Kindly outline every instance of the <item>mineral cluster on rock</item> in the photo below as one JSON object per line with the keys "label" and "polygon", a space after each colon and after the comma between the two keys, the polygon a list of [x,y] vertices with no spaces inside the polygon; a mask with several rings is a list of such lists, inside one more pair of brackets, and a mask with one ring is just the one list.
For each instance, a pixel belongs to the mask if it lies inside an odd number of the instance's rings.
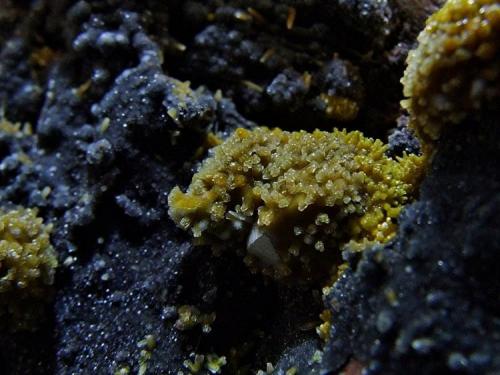
{"label": "mineral cluster on rock", "polygon": [[500,374],[500,237],[500,177],[497,162],[500,156],[498,93],[500,0],[258,0],[59,0],[4,0],[0,2],[0,367],[2,374],[110,374],[114,375],[267,374]]}
{"label": "mineral cluster on rock", "polygon": [[354,246],[376,241],[385,242],[392,238],[395,232],[397,218],[403,205],[410,200],[422,173],[424,158],[407,154],[395,161],[385,155],[387,148],[382,142],[364,137],[360,132],[332,131],[288,132],[278,129],[256,128],[252,130],[238,129],[222,144],[213,149],[213,155],[204,161],[185,194],[176,186],[169,195],[170,215],[181,228],[191,231],[198,243],[210,243],[217,249],[246,247],[248,254],[244,260],[253,268],[262,268],[265,273],[282,279],[293,274],[307,279],[319,276],[327,271],[335,271],[339,265],[340,251],[348,243]]}
{"label": "mineral cluster on rock", "polygon": [[44,225],[42,219],[36,216],[36,210],[19,208],[0,213],[0,315],[4,329],[37,329],[37,320],[44,316],[38,310],[43,308],[48,296],[49,286],[53,284],[55,271],[58,264],[56,253],[50,243],[49,235],[52,227]]}
{"label": "mineral cluster on rock", "polygon": [[410,52],[408,58],[408,66],[403,77],[404,93],[410,99],[403,101],[403,106],[408,109],[412,117],[412,126],[423,139],[431,141],[438,139],[443,127],[462,122],[471,112],[476,113],[489,109],[498,108],[500,77],[500,54],[498,42],[500,35],[500,6],[498,2],[487,0],[454,0],[448,2],[427,20],[425,28],[418,38],[419,47]]}

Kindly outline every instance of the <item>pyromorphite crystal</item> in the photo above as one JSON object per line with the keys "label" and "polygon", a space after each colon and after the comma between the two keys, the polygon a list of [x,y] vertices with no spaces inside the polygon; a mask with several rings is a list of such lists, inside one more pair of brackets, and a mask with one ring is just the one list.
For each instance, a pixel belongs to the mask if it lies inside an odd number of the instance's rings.
{"label": "pyromorphite crystal", "polygon": [[477,113],[482,109],[497,108],[500,97],[500,0],[450,0],[437,12],[428,19],[425,28],[418,37],[419,46],[409,53],[408,66],[403,77],[404,95],[409,98],[401,103],[409,110],[411,116],[411,125],[424,142],[431,142],[438,139],[443,127],[462,121],[467,115]]}
{"label": "pyromorphite crystal", "polygon": [[190,231],[200,244],[210,244],[217,249],[247,249],[245,260],[251,267],[280,278],[299,273],[307,278],[337,267],[341,247],[350,242],[387,241],[395,234],[395,220],[401,208],[408,200],[419,178],[423,163],[422,158],[411,154],[395,160],[384,155],[387,148],[381,141],[364,137],[360,132],[333,131],[291,132],[260,127],[253,130],[238,129],[223,143],[213,149],[212,156],[205,160],[185,193],[177,186],[169,195],[169,215],[182,228]]}
{"label": "pyromorphite crystal", "polygon": [[0,317],[5,322],[10,321],[15,328],[35,328],[30,326],[31,322],[37,319],[39,312],[38,304],[46,298],[47,287],[53,283],[55,270],[58,264],[56,254],[49,241],[51,226],[43,224],[42,218],[37,217],[36,210],[19,208],[5,212],[0,212]]}

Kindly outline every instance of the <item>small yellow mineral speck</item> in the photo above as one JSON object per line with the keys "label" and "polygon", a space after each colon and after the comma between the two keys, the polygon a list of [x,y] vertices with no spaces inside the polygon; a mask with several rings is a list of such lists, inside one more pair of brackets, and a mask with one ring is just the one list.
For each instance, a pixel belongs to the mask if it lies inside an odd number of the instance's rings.
{"label": "small yellow mineral speck", "polygon": [[286,21],[286,26],[288,30],[294,29],[293,28],[295,22],[296,16],[297,13],[295,8],[293,7],[289,7]]}
{"label": "small yellow mineral speck", "polygon": [[139,375],[145,375],[147,371],[148,365],[148,363],[151,358],[151,352],[147,350],[141,350],[139,360],[139,369],[137,373]]}
{"label": "small yellow mineral speck", "polygon": [[259,62],[264,63],[266,63],[269,59],[269,58],[275,54],[275,50],[274,48],[270,48],[266,50],[259,60]]}
{"label": "small yellow mineral speck", "polygon": [[321,363],[323,355],[323,352],[319,350],[316,350],[313,355],[312,359],[312,362],[317,363]]}
{"label": "small yellow mineral speck", "polygon": [[208,371],[212,374],[218,374],[222,372],[222,368],[225,364],[226,366],[227,361],[225,356],[220,356],[220,357],[214,354],[208,354],[206,358],[206,365],[205,365]]}
{"label": "small yellow mineral speck", "polygon": [[52,190],[50,186],[47,186],[43,188],[41,192],[41,196],[45,199],[47,199],[47,198],[50,194]]}
{"label": "small yellow mineral speck", "polygon": [[124,366],[120,366],[115,372],[115,375],[128,375],[130,372],[130,367],[126,365],[122,365]]}
{"label": "small yellow mineral speck", "polygon": [[206,313],[208,314],[201,313],[199,309],[194,306],[190,305],[182,305],[177,309],[178,314],[178,318],[174,325],[176,329],[183,330],[188,330],[193,328],[198,325],[201,325],[203,332],[206,333],[210,332],[211,328],[211,324],[215,321],[216,317],[215,313]]}
{"label": "small yellow mineral speck", "polygon": [[149,334],[145,336],[144,339],[138,342],[138,346],[141,348],[145,348],[150,351],[154,350],[156,347],[156,339],[154,335]]}
{"label": "small yellow mineral speck", "polygon": [[253,18],[257,23],[263,24],[267,22],[263,15],[253,8],[249,7],[247,9],[248,12]]}
{"label": "small yellow mineral speck", "polygon": [[321,94],[320,97],[326,105],[326,112],[327,116],[336,120],[341,121],[350,121],[354,120],[357,116],[359,111],[359,107],[356,102],[348,98],[340,96],[333,96],[325,94]]}
{"label": "small yellow mineral speck", "polygon": [[42,47],[34,50],[31,55],[30,58],[30,62],[35,65],[44,68],[50,65],[57,57],[57,52],[50,48],[46,46]]}
{"label": "small yellow mineral speck", "polygon": [[189,360],[185,360],[183,363],[184,367],[188,369],[192,374],[196,374],[200,372],[202,370],[205,359],[204,355],[195,354],[197,355],[192,354],[194,355],[194,359],[193,361]]}
{"label": "small yellow mineral speck", "polygon": [[26,122],[23,126],[21,123],[13,123],[6,119],[2,109],[0,112],[0,134],[6,134],[14,136],[18,138],[28,135],[32,135],[33,132],[30,124]]}
{"label": "small yellow mineral speck", "polygon": [[248,13],[240,10],[238,10],[234,13],[234,17],[239,20],[245,22],[250,21],[252,20],[252,16]]}
{"label": "small yellow mineral speck", "polygon": [[248,88],[259,93],[261,93],[264,91],[263,87],[254,82],[247,80],[242,80],[241,83]]}
{"label": "small yellow mineral speck", "polygon": [[385,292],[386,298],[390,305],[395,305],[398,303],[398,300],[396,292],[394,290],[389,288]]}
{"label": "small yellow mineral speck", "polygon": [[92,84],[92,82],[91,80],[87,80],[87,81],[83,83],[77,88],[73,90],[74,94],[81,99],[90,88]]}
{"label": "small yellow mineral speck", "polygon": [[110,125],[110,118],[108,117],[105,117],[102,121],[99,130],[101,133],[105,133],[109,127]]}
{"label": "small yellow mineral speck", "polygon": [[320,318],[323,322],[323,323],[319,325],[316,329],[317,334],[325,341],[329,339],[331,324],[332,317],[331,312],[330,310],[325,310],[320,314]]}

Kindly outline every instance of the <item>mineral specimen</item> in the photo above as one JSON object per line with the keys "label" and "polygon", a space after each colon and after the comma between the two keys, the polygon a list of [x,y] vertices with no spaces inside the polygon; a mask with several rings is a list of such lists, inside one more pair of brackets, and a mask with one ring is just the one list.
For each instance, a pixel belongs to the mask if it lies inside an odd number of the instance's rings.
{"label": "mineral specimen", "polygon": [[415,155],[405,155],[397,160],[391,159],[384,154],[387,148],[381,141],[364,137],[361,133],[335,130],[331,133],[317,130],[313,132],[291,132],[261,127],[251,130],[239,129],[221,145],[214,148],[213,155],[204,162],[185,194],[176,186],[169,195],[170,216],[182,228],[190,231],[199,243],[210,243],[215,247],[242,246],[245,238],[248,253],[245,260],[253,268],[262,268],[265,273],[281,278],[299,273],[308,278],[338,266],[339,250],[348,243],[361,243],[369,241],[385,242],[394,235],[397,217],[403,205],[410,199],[419,179],[424,159]]}
{"label": "mineral specimen", "polygon": [[[38,216],[54,226],[49,239],[62,261],[53,286],[42,284],[43,296],[54,290],[53,306],[30,295],[23,299],[9,298],[7,307],[28,313],[45,310],[47,319],[37,332],[0,331],[0,369],[4,374],[180,374],[217,372],[227,374],[371,374],[500,373],[499,236],[498,113],[479,81],[474,92],[485,94],[479,111],[460,102],[469,91],[445,93],[456,106],[433,117],[442,135],[431,160],[426,148],[435,142],[415,124],[428,113],[424,107],[401,114],[401,79],[407,54],[428,15],[442,4],[443,0],[260,0],[108,1],[92,0],[30,1],[2,0],[0,8],[0,112],[13,123],[0,122],[0,208],[7,212],[15,207],[38,207]],[[267,180],[252,169],[238,174],[228,166],[224,172],[245,176],[243,187],[222,191],[223,184],[205,190],[229,195],[229,203],[220,198],[222,219],[216,223],[209,214],[192,217],[191,231],[200,222],[208,226],[195,241],[226,249],[219,257],[199,247],[168,218],[168,194],[175,185],[185,187],[209,148],[226,141],[209,153],[209,161],[224,149],[234,156],[226,143],[235,141],[234,129],[243,128],[254,138],[257,123],[293,132],[279,137],[313,138],[312,129],[329,130],[340,124],[349,131],[356,130],[389,144],[375,160],[366,157],[368,167],[404,164],[405,154],[422,152],[428,161],[425,179],[416,193],[416,184],[389,173],[390,181],[368,173],[364,182],[357,184],[351,162],[361,151],[337,133],[339,154],[325,161],[305,159],[321,153],[320,140],[298,159],[311,164],[301,169],[291,168]],[[414,77],[416,86],[450,78],[466,84],[495,66],[475,57],[462,62],[437,53],[413,62],[423,73]],[[312,203],[304,209],[277,206],[281,192],[273,189],[291,177],[296,178],[283,194],[300,185],[321,193],[325,185],[315,180],[314,164],[321,170],[323,164],[342,166],[325,172],[341,174],[346,186],[334,186],[341,199],[330,206],[323,204],[330,195],[311,194]],[[389,219],[389,227],[350,233],[362,216],[378,209],[365,185],[372,181],[381,190],[398,180],[409,187],[379,200],[393,206],[394,213],[382,209],[381,220]],[[465,27],[475,35],[483,35],[483,26],[467,22],[494,12],[497,2],[469,1],[445,6],[486,11],[467,15],[457,23],[443,21],[421,46],[439,46],[445,27]],[[275,274],[281,265],[291,268],[289,280],[318,279],[311,282],[278,282],[248,269],[237,252],[246,253],[253,269]],[[248,187],[254,211],[247,216],[235,210]],[[451,127],[448,117],[461,111],[481,115],[468,117]],[[286,160],[281,142],[273,158],[263,169]],[[432,85],[420,96],[409,97],[417,103],[442,89]],[[266,148],[280,131],[265,131]],[[0,320],[8,326],[19,315],[1,315]],[[300,244],[297,258],[286,242]],[[274,216],[268,226],[258,224],[261,217]],[[351,204],[367,212],[345,213]],[[371,244],[381,230],[379,243],[398,233],[382,245]],[[438,71],[440,60],[455,63]],[[327,227],[337,223],[333,236],[328,238]],[[399,125],[385,142],[398,117]],[[334,140],[333,133],[317,133]],[[178,197],[200,198],[178,192]]]}

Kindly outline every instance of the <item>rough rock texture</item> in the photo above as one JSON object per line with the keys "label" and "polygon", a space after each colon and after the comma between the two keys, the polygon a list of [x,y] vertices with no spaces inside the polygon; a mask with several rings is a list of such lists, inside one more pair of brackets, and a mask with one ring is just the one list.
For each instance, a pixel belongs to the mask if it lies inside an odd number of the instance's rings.
{"label": "rough rock texture", "polygon": [[325,299],[333,311],[332,340],[325,353],[325,368],[338,368],[351,356],[362,362],[374,373],[406,373],[410,374],[459,372],[464,373],[496,373],[500,370],[499,307],[497,299],[493,297],[499,291],[498,264],[498,253],[500,246],[498,215],[500,208],[500,175],[496,163],[500,154],[498,113],[486,115],[480,123],[467,122],[445,134],[426,180],[423,184],[419,201],[407,207],[401,219],[398,238],[386,247],[375,247],[365,252],[360,260],[356,255],[345,253],[353,268],[347,271]]}

